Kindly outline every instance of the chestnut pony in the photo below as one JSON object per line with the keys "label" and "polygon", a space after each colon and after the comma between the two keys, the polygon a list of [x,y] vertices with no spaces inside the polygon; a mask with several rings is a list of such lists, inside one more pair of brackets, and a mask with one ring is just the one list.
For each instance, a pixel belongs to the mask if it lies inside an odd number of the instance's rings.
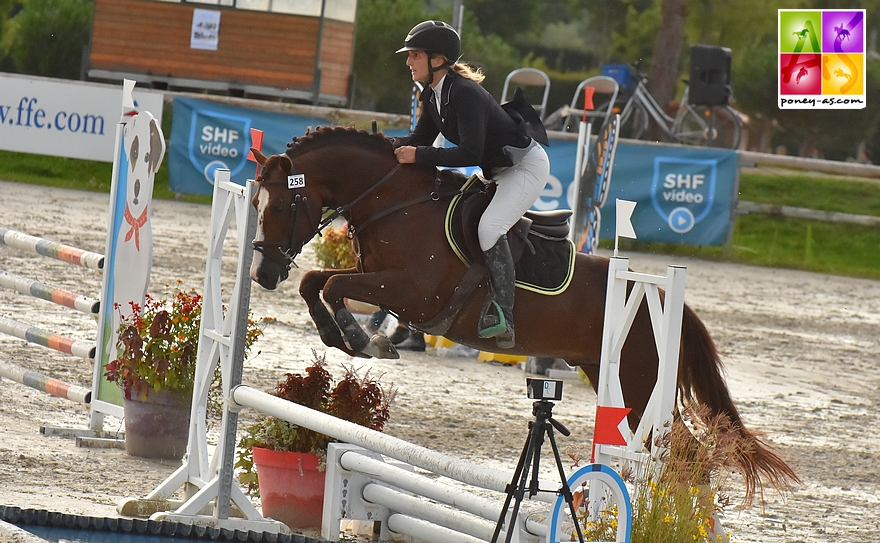
{"label": "chestnut pony", "polygon": [[[487,290],[486,278],[478,277],[469,288],[463,285],[468,268],[448,243],[444,226],[448,205],[467,180],[460,173],[419,165],[398,165],[390,141],[382,135],[348,128],[322,127],[289,143],[286,153],[267,157],[254,149],[262,170],[253,204],[260,215],[250,276],[269,291],[287,278],[289,268],[305,244],[338,215],[347,220],[357,258],[356,268],[318,270],[305,273],[299,288],[323,342],[351,355],[396,358],[397,353],[384,336],[368,337],[343,303],[346,298],[378,305],[419,329],[483,351],[497,352],[494,339],[479,339],[477,322]],[[563,292],[549,295],[518,287],[515,298],[516,345],[509,354],[563,358],[569,365],[581,367],[595,388],[598,378],[608,267],[608,258],[577,253],[571,280]],[[755,434],[745,428],[727,389],[715,344],[694,311],[684,306],[678,380],[679,400],[705,403],[712,415],[727,414],[744,443],[736,459],[745,481],[748,502],[764,479],[779,490],[799,481],[792,469]],[[656,378],[658,359],[650,319],[644,301],[621,352],[620,379],[625,402],[632,410],[629,422],[634,429],[645,409]],[[458,291],[470,293],[454,303]]]}

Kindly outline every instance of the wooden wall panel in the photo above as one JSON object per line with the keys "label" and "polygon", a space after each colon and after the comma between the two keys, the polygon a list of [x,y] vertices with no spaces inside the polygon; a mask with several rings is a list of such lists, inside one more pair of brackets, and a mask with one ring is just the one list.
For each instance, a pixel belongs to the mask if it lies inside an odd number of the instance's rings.
{"label": "wooden wall panel", "polygon": [[[317,18],[149,0],[96,0],[88,69],[124,73],[144,74],[161,79],[190,79],[227,83],[232,86],[251,85],[306,91],[312,91],[319,22]],[[344,97],[348,92],[354,43],[354,25],[346,23],[326,20],[324,26],[321,53],[321,93]],[[221,10],[218,51],[190,49],[190,36],[193,11],[197,8]]]}

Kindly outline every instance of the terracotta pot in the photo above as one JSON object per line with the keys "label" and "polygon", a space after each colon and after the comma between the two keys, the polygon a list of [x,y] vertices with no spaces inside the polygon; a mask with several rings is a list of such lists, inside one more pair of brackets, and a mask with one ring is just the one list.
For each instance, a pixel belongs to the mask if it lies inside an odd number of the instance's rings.
{"label": "terracotta pot", "polygon": [[151,391],[144,400],[126,389],[123,393],[124,414],[126,441],[126,452],[133,456],[167,459],[181,459],[186,452],[190,423],[191,395],[164,390],[157,392]]}
{"label": "terracotta pot", "polygon": [[321,460],[319,456],[313,454],[278,451],[254,447],[253,456],[257,470],[263,516],[272,518],[282,522],[292,528],[321,530],[325,473],[317,470]]}

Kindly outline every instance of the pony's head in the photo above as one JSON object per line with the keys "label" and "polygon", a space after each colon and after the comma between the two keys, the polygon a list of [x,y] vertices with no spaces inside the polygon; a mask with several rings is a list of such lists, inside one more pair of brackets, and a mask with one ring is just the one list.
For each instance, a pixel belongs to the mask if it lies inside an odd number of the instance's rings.
{"label": "pony's head", "polygon": [[255,250],[250,273],[251,278],[266,289],[273,290],[283,281],[287,279],[290,266],[295,265],[294,258],[300,254],[303,247],[315,234],[321,217],[322,205],[317,192],[306,185],[305,175],[295,171],[290,157],[284,153],[267,157],[258,150],[251,149],[262,169],[262,173],[256,181],[258,187],[253,202],[258,214],[257,232],[253,243]]}
{"label": "pony's head", "polygon": [[[258,213],[258,229],[254,243],[255,253],[251,271],[251,278],[270,291],[288,277],[288,270],[305,245],[329,222],[340,215],[350,218],[347,214],[357,202],[366,203],[364,197],[392,176],[400,166],[395,158],[390,141],[380,133],[372,134],[349,127],[320,127],[291,142],[286,153],[267,157],[252,148],[253,153],[263,170],[257,181],[257,190],[253,203]],[[333,208],[334,214],[322,219],[322,213],[325,208]],[[371,172],[384,172],[375,176]]]}

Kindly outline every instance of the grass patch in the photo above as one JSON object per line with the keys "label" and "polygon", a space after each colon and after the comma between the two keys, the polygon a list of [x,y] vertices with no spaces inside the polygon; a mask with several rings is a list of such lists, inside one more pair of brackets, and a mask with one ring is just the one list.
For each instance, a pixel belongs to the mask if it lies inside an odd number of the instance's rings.
{"label": "grass patch", "polygon": [[861,179],[812,174],[803,172],[776,173],[764,171],[746,170],[741,173],[739,200],[828,211],[874,216],[880,216],[880,182]]}
{"label": "grass patch", "polygon": [[[0,179],[22,183],[105,193],[109,194],[112,174],[112,164],[102,162],[4,151],[0,151]],[[165,160],[156,174],[154,181],[153,198],[163,200],[179,200],[188,202],[209,204],[212,197],[201,195],[179,195],[170,190],[168,173],[167,160]]]}
{"label": "grass patch", "polygon": [[[870,227],[750,214],[739,216],[736,221],[730,251],[726,252],[722,247],[680,245],[619,239],[619,249],[700,258],[709,260],[728,261],[752,265],[796,269],[821,273],[876,279],[880,280],[880,230]],[[613,249],[613,240],[602,240],[602,248]]]}
{"label": "grass patch", "polygon": [[817,272],[880,279],[880,230],[859,225],[818,222],[799,219],[782,219],[768,216],[746,215],[737,218],[732,245],[734,261],[763,266],[793,268]]}

